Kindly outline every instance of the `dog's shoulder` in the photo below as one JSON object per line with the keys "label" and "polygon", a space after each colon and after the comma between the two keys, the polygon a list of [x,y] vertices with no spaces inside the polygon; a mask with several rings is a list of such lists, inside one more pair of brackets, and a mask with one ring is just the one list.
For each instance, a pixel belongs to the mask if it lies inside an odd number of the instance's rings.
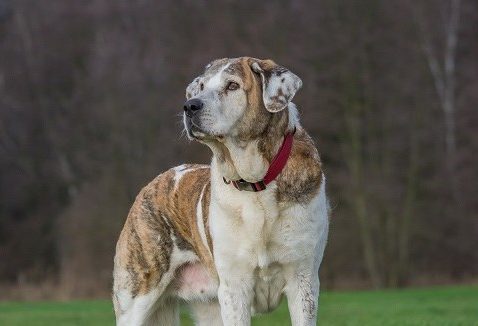
{"label": "dog's shoulder", "polygon": [[193,164],[183,164],[170,169],[159,175],[141,190],[136,199],[136,203],[140,203],[143,206],[150,207],[155,210],[160,214],[165,216],[167,220],[176,223],[180,222],[188,216],[195,215],[195,211],[203,193],[208,192],[210,185],[210,169],[209,165]]}
{"label": "dog's shoulder", "polygon": [[200,189],[208,183],[210,179],[210,166],[201,164],[183,164],[172,168],[162,173],[155,178],[140,191],[137,198],[142,199],[142,198],[152,196],[163,205],[167,205],[166,201],[173,199],[177,199],[180,195],[186,192],[191,193],[192,189]]}

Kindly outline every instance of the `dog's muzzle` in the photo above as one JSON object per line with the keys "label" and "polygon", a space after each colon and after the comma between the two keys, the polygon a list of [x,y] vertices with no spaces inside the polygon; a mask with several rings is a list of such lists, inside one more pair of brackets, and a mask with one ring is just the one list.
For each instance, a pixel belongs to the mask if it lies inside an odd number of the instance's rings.
{"label": "dog's muzzle", "polygon": [[202,139],[208,134],[203,129],[200,122],[200,113],[204,106],[204,104],[200,99],[194,98],[185,102],[183,107],[184,109],[184,115],[185,119],[184,120],[186,129],[188,134],[190,138],[198,139]]}

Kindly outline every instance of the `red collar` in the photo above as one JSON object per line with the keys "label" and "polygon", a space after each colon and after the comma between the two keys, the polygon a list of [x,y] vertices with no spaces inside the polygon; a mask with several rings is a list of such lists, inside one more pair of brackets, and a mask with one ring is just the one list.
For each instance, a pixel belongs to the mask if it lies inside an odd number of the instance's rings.
{"label": "red collar", "polygon": [[238,180],[232,180],[228,181],[223,177],[224,182],[228,184],[232,183],[238,190],[243,191],[247,191],[258,192],[266,189],[266,186],[274,180],[281,173],[287,162],[289,158],[291,152],[293,141],[293,137],[296,131],[295,127],[293,131],[286,134],[280,149],[272,161],[263,179],[259,181],[254,183],[248,182],[242,179]]}

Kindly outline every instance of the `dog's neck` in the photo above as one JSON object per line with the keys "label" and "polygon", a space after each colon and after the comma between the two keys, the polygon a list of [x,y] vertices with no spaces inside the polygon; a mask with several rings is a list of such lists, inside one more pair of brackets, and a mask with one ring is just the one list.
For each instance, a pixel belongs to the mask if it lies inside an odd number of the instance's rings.
{"label": "dog's neck", "polygon": [[249,139],[242,140],[237,137],[226,137],[219,142],[212,144],[208,144],[213,152],[213,168],[217,168],[220,175],[229,180],[236,180],[243,179],[249,182],[256,182],[262,180],[268,169],[272,160],[279,150],[283,142],[285,134],[297,127],[298,122],[296,117],[297,113],[295,106],[282,112],[272,114],[270,119],[260,136]]}
{"label": "dog's neck", "polygon": [[260,148],[260,140],[256,139],[245,142],[238,142],[232,139],[225,139],[223,143],[225,153],[223,161],[218,155],[214,155],[213,160],[216,159],[216,164],[222,176],[229,180],[236,180],[243,179],[249,182],[255,182],[261,180],[266,173],[269,166],[269,162]]}

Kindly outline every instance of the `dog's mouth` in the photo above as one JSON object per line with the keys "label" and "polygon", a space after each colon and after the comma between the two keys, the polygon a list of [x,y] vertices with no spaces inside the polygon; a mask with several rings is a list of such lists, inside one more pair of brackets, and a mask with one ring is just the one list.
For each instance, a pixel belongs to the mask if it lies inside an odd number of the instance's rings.
{"label": "dog's mouth", "polygon": [[209,138],[211,138],[212,135],[211,135],[207,132],[195,121],[194,122],[194,117],[190,117],[186,115],[185,114],[184,121],[186,129],[188,135],[191,139],[202,140]]}

